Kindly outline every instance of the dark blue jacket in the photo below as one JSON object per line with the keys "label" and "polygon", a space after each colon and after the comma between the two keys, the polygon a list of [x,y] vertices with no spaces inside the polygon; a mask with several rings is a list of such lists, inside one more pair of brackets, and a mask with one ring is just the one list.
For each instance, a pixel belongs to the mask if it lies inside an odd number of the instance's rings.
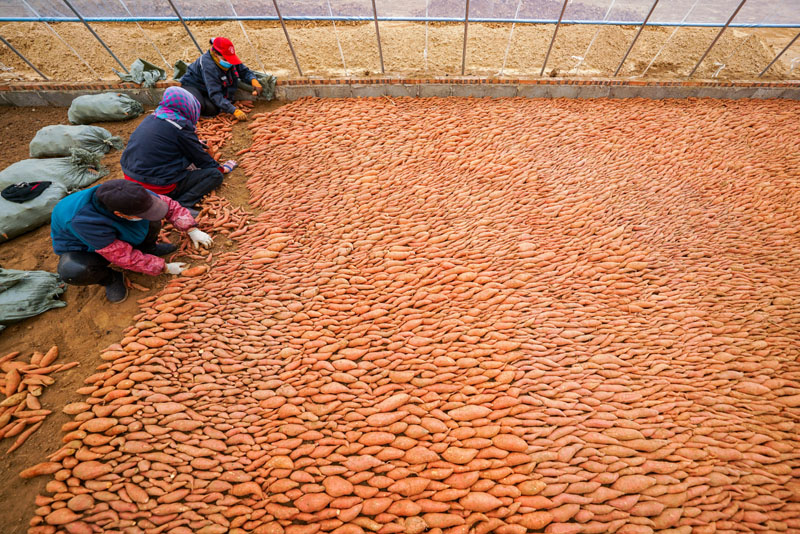
{"label": "dark blue jacket", "polygon": [[99,185],[66,196],[54,207],[51,217],[51,237],[55,253],[59,255],[72,251],[87,251],[92,252],[105,248],[118,239],[135,246],[143,242],[149,229],[149,222],[145,220],[132,221],[118,217],[104,207],[95,197],[95,191]]}
{"label": "dark blue jacket", "polygon": [[237,89],[237,83],[240,78],[246,84],[256,78],[252,71],[243,64],[233,66],[226,70],[219,67],[211,56],[211,52],[207,51],[189,66],[185,74],[180,81],[181,85],[195,87],[203,93],[208,95],[211,101],[223,112],[233,114],[236,108],[231,102]]}
{"label": "dark blue jacket", "polygon": [[143,120],[132,134],[120,160],[120,164],[125,175],[139,182],[159,186],[171,185],[185,177],[187,167],[192,164],[201,169],[218,168],[219,164],[209,155],[200,143],[195,131],[180,127],[177,123],[158,118],[151,114]]}

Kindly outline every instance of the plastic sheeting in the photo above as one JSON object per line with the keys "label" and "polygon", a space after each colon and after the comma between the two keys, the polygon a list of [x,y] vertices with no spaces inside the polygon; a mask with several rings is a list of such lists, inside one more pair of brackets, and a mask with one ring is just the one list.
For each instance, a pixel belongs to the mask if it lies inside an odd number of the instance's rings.
{"label": "plastic sheeting", "polygon": [[124,74],[114,69],[112,69],[120,78],[124,82],[130,82],[139,84],[144,87],[153,88],[158,81],[166,80],[166,71],[145,60],[138,58],[134,62],[129,69],[129,74]]}
{"label": "plastic sheeting", "polygon": [[[608,11],[607,20],[631,23],[642,23],[652,5],[652,0],[617,0],[612,4],[611,0],[591,1],[578,0],[568,2],[564,17],[564,21],[577,20],[595,20],[602,21]],[[553,4],[561,5],[561,1],[554,1]],[[554,16],[557,17],[557,11]]]}
{"label": "plastic sheeting", "polygon": [[[737,6],[738,0],[704,0],[686,17],[695,0],[661,0],[653,14],[650,24],[675,25],[723,25]],[[108,18],[130,19],[131,15],[136,18],[175,19],[175,15],[166,0],[71,0],[75,8],[88,20]],[[209,18],[273,18],[277,15],[271,1],[249,0],[173,0],[186,20]],[[748,0],[733,22],[733,26],[749,26],[800,25],[800,0]],[[61,0],[0,0],[0,19],[38,17],[74,20],[74,15]],[[375,0],[379,20],[405,19],[424,20],[426,16],[426,0]],[[518,0],[470,0],[470,19],[513,22]],[[600,23],[612,0],[569,0],[564,17],[564,23]],[[318,0],[277,0],[283,17],[328,20],[331,16],[326,2]],[[523,0],[516,20],[523,22],[556,20],[564,0]],[[641,22],[652,4],[652,0],[617,0],[607,22],[634,24]],[[373,14],[371,0],[331,0],[331,10],[334,18],[371,19]],[[465,12],[465,0],[430,0],[427,4],[427,16],[429,20],[463,20]]]}

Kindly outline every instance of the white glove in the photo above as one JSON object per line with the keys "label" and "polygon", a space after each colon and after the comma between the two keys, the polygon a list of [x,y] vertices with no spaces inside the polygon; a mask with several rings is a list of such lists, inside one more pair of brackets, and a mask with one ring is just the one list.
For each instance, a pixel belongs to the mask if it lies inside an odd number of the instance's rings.
{"label": "white glove", "polygon": [[183,270],[187,267],[187,264],[183,262],[174,262],[170,263],[166,263],[164,271],[169,274],[176,275],[180,275]]}
{"label": "white glove", "polygon": [[188,234],[195,248],[200,248],[201,246],[206,248],[210,247],[213,241],[211,236],[195,227],[188,230]]}

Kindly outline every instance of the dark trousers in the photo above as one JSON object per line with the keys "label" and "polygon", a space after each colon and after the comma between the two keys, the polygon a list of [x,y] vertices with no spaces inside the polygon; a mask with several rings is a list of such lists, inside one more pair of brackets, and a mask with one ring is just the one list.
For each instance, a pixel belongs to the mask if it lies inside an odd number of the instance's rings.
{"label": "dark trousers", "polygon": [[185,175],[178,181],[175,189],[166,195],[176,201],[184,207],[191,208],[201,201],[206,194],[220,186],[223,181],[223,174],[216,168],[210,169],[202,169],[185,171]]}
{"label": "dark trousers", "polygon": [[192,94],[199,102],[201,106],[201,116],[208,117],[212,117],[217,115],[220,113],[220,109],[212,102],[208,95],[203,92],[198,88],[193,86],[182,86],[182,88]]}
{"label": "dark trousers", "polygon": [[[60,256],[57,272],[60,278],[67,284],[81,286],[97,284],[105,286],[113,282],[113,270],[109,267],[110,262],[98,253],[86,251],[71,251]],[[150,221],[148,232],[143,242],[133,247],[145,252],[156,244],[162,225],[160,221]]]}

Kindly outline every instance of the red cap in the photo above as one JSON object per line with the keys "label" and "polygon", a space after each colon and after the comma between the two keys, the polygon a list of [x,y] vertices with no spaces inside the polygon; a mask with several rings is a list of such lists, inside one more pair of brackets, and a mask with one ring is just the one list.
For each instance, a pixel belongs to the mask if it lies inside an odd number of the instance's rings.
{"label": "red cap", "polygon": [[224,60],[233,65],[241,64],[242,62],[235,53],[234,47],[232,43],[229,39],[222,37],[218,37],[211,40],[212,47]]}

